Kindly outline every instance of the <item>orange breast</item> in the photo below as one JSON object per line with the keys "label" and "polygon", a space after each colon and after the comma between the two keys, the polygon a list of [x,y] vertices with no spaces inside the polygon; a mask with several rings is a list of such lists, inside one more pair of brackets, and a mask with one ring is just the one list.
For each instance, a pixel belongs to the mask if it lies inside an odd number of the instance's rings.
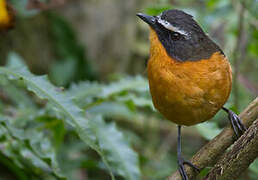
{"label": "orange breast", "polygon": [[150,58],[148,62],[148,75],[150,90],[155,108],[168,119],[180,125],[192,125],[206,121],[213,117],[225,103],[229,96],[231,90],[232,78],[230,65],[226,58],[218,52],[214,53],[209,59],[205,59],[198,61],[194,61],[178,62],[168,56],[164,48],[160,42],[155,32],[152,29],[150,35],[151,46],[150,53]]}

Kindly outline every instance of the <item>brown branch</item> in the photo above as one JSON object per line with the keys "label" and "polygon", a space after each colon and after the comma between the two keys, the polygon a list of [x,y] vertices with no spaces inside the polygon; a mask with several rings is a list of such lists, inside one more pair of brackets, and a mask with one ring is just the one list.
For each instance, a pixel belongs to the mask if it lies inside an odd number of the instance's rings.
{"label": "brown branch", "polygon": [[249,80],[246,76],[245,78],[245,75],[241,74],[239,74],[238,81],[248,89],[254,96],[258,96],[258,85]]}
{"label": "brown branch", "polygon": [[[231,127],[227,127],[218,135],[208,143],[204,146],[191,158],[191,162],[197,166],[198,167],[202,169],[208,166],[212,166],[216,163],[219,158],[226,150],[235,140],[233,131]],[[247,108],[240,114],[240,118],[241,118],[246,127],[249,127],[258,116],[258,98],[257,98],[252,102],[251,102]],[[181,177],[178,171],[168,177],[168,180],[181,180]],[[188,175],[190,179],[193,179],[197,174],[190,168],[186,166],[186,170]]]}
{"label": "brown branch", "polygon": [[244,6],[240,6],[239,9],[240,7],[238,18],[238,19],[237,38],[233,52],[232,58],[233,58],[234,75],[233,78],[233,90],[234,104],[238,110],[239,106],[239,101],[238,103],[239,97],[239,90],[237,81],[239,74],[239,68],[240,60],[243,59],[243,53],[241,50],[242,42],[245,42],[243,41],[244,33],[244,10],[245,12]]}
{"label": "brown branch", "polygon": [[235,179],[241,175],[258,156],[258,117],[256,120],[244,134],[244,135],[239,138],[234,144],[231,150],[225,153],[221,159],[214,167],[210,172],[205,179],[206,180],[228,180]]}

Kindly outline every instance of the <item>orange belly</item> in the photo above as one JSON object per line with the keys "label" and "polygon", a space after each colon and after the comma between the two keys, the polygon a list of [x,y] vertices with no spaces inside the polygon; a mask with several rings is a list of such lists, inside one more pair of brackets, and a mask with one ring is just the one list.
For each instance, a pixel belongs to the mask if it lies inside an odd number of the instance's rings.
{"label": "orange belly", "polygon": [[198,61],[192,61],[178,62],[168,56],[164,48],[158,39],[155,32],[151,30],[150,38],[151,44],[151,54],[148,63],[148,75],[150,91],[155,108],[166,118],[180,125],[192,125],[203,122],[210,119],[218,112],[228,99],[231,90],[232,78],[230,65],[226,58],[218,52],[214,53],[209,59],[205,59]]}

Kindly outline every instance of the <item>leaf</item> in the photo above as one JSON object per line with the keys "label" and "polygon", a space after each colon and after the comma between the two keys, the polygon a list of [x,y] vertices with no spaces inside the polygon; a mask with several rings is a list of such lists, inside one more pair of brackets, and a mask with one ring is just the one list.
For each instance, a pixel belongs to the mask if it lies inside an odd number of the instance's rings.
{"label": "leaf", "polygon": [[138,76],[134,77],[127,77],[111,83],[107,85],[94,82],[82,82],[77,84],[73,84],[69,90],[66,92],[74,99],[78,99],[87,98],[91,97],[106,98],[110,96],[118,94],[125,91],[144,92],[148,92],[148,83],[146,79],[141,77],[142,76]]}
{"label": "leaf", "polygon": [[55,50],[55,54],[59,57],[58,61],[52,66],[50,68],[50,76],[49,74],[50,79],[54,81],[58,85],[66,86],[75,81],[79,81],[87,79],[88,80],[92,80],[96,79],[96,73],[91,64],[88,56],[86,47],[82,45],[76,35],[76,34],[71,25],[65,18],[50,11],[47,15],[49,23],[50,33],[51,37],[53,40],[53,45]]}
{"label": "leaf", "polygon": [[122,133],[118,131],[114,123],[106,124],[101,117],[102,116],[97,116],[94,120],[94,122],[93,126],[97,126],[99,127],[95,128],[96,135],[99,140],[99,144],[101,148],[104,152],[105,153],[108,160],[112,165],[112,167],[116,172],[124,177],[129,180],[135,180],[140,179],[140,174],[138,166],[139,166],[138,157],[136,153],[130,149],[129,145],[126,140]]}
{"label": "leaf", "polygon": [[50,69],[50,73],[49,75],[52,81],[53,82],[58,85],[60,86],[64,86],[66,85],[73,80],[74,77],[76,72],[76,63],[73,58],[68,58],[62,61],[58,61],[53,64]]}
{"label": "leaf", "polygon": [[206,178],[206,176],[209,172],[211,169],[211,167],[205,167],[205,168],[201,170],[200,174],[197,176],[201,178],[199,179],[203,179],[205,176]]}
{"label": "leaf", "polygon": [[254,173],[257,175],[258,175],[258,159],[257,159],[250,165],[249,169]]}
{"label": "leaf", "polygon": [[13,102],[19,106],[19,107],[23,107],[35,109],[36,107],[32,100],[31,99],[26,93],[25,91],[17,87],[9,82],[8,81],[5,77],[1,78],[0,79],[0,88],[3,89],[3,90],[12,101]]}
{"label": "leaf", "polygon": [[80,101],[83,99],[91,97],[95,97],[99,95],[98,94],[102,92],[102,85],[96,82],[91,82],[85,81],[87,82],[81,82],[77,84],[72,84],[70,88],[68,91],[66,91],[68,97],[69,95],[72,99]]}
{"label": "leaf", "polygon": [[134,94],[129,94],[125,96],[123,96],[115,97],[115,100],[121,102],[132,101],[133,104],[138,107],[148,107],[152,110],[155,111],[155,109],[151,99],[151,97],[147,96],[148,97],[143,96],[145,95],[137,96]]}
{"label": "leaf", "polygon": [[[56,159],[56,155],[55,151],[48,138],[46,138],[42,132],[37,131],[33,128],[19,129],[10,123],[10,118],[5,118],[7,117],[0,116],[0,123],[1,131],[4,131],[4,134],[1,134],[1,136],[10,136],[6,142],[9,146],[9,148],[4,148],[6,149],[2,152],[10,158],[16,160],[20,164],[24,164],[24,160],[30,161],[32,165],[46,171],[55,173],[60,179],[66,179],[66,178],[61,171],[58,163]],[[18,151],[19,153],[12,154],[12,151]],[[23,155],[23,160],[17,156]],[[23,169],[25,167],[22,165]]]}
{"label": "leaf", "polygon": [[[138,165],[137,156],[130,148],[128,144],[122,143],[123,139],[121,133],[112,126],[105,126],[105,122],[100,120],[96,121],[93,119],[87,120],[81,109],[77,106],[67,94],[59,90],[49,82],[46,76],[36,76],[30,73],[27,68],[23,64],[19,57],[12,53],[9,58],[8,68],[0,67],[0,74],[4,74],[8,76],[8,78],[16,80],[23,81],[27,88],[29,90],[35,93],[39,97],[43,99],[47,99],[49,103],[53,106],[53,110],[69,124],[74,127],[76,131],[80,138],[100,155],[103,161],[107,167],[110,171],[113,180],[114,178],[111,169],[130,180],[135,180],[139,179],[139,170]],[[129,160],[125,157],[120,157],[122,153],[127,153],[127,157],[130,158]],[[105,137],[110,134],[111,138]],[[122,151],[118,150],[121,149]]]}
{"label": "leaf", "polygon": [[[66,121],[69,124],[74,127],[77,133],[82,140],[98,153],[102,157],[103,161],[108,168],[111,169],[106,159],[98,145],[97,140],[93,132],[91,127],[89,125],[89,121],[87,121],[83,114],[81,109],[74,104],[69,97],[66,97],[64,93],[58,91],[58,89],[50,83],[46,76],[36,76],[30,73],[25,65],[23,64],[21,59],[16,54],[12,53],[9,55],[8,68],[0,67],[0,74],[5,74],[11,79],[23,81],[27,85],[27,89],[35,93],[39,97],[43,99],[47,99],[51,104],[58,115],[62,116]],[[110,171],[112,178],[114,179],[112,172]]]}
{"label": "leaf", "polygon": [[103,87],[102,93],[100,93],[99,97],[103,97],[104,98],[117,93],[124,91],[135,91],[139,92],[148,91],[148,81],[140,76],[135,76],[137,77],[130,77],[124,78],[116,82],[114,82],[108,85]]}
{"label": "leaf", "polygon": [[105,117],[115,117],[131,119],[134,117],[134,113],[133,113],[123,104],[115,102],[104,102],[99,105],[91,107],[92,108],[87,109],[87,113],[88,112],[92,114],[100,114],[104,116]]}
{"label": "leaf", "polygon": [[71,88],[65,93],[69,96],[81,107],[88,110],[88,108],[99,105],[105,101],[111,101],[111,99],[115,101],[122,102],[126,104],[131,103],[136,106],[141,107],[149,107],[153,109],[151,98],[149,92],[148,83],[146,79],[139,76],[134,77],[127,77],[119,80],[108,85],[95,82],[83,82],[76,84],[72,84]]}
{"label": "leaf", "polygon": [[154,15],[152,16],[157,15],[158,15],[164,11],[167,10],[171,9],[173,7],[170,5],[156,5],[154,6],[145,8],[144,11],[145,13],[149,15]]}

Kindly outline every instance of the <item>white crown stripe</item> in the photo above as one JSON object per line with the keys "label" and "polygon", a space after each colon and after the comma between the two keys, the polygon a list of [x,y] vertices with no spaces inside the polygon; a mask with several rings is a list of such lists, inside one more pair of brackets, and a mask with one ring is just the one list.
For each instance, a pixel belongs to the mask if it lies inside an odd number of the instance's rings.
{"label": "white crown stripe", "polygon": [[165,28],[175,32],[178,32],[179,33],[187,36],[188,34],[188,33],[182,30],[181,30],[178,28],[172,25],[167,21],[160,18],[160,16],[158,16],[158,23],[159,23],[165,27]]}

